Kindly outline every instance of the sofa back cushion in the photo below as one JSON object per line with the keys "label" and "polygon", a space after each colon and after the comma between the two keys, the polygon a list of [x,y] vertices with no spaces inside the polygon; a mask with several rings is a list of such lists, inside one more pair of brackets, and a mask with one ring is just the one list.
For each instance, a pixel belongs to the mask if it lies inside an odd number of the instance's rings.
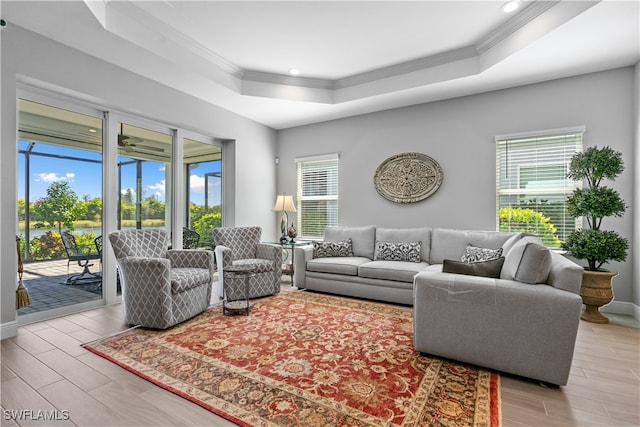
{"label": "sofa back cushion", "polygon": [[377,228],[375,234],[375,240],[381,242],[392,242],[396,243],[401,242],[406,243],[421,242],[420,249],[420,261],[429,262],[431,245],[431,228],[427,227],[421,227],[419,228]]}
{"label": "sofa back cushion", "polygon": [[353,227],[330,226],[325,228],[324,241],[329,242],[339,242],[351,239],[352,243],[353,256],[373,259],[374,255],[375,241],[375,226]]}
{"label": "sofa back cushion", "polygon": [[460,260],[468,245],[483,248],[498,249],[515,233],[488,231],[477,231],[441,228],[433,228],[431,238],[430,264],[442,264],[445,259],[456,260]]}

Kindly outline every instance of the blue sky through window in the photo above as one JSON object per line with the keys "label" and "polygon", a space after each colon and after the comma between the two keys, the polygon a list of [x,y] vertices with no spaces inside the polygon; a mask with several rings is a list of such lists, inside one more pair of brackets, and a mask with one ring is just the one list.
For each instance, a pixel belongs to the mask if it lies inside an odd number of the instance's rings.
{"label": "blue sky through window", "polygon": [[[30,155],[30,198],[32,202],[46,195],[47,188],[55,181],[67,181],[80,199],[86,195],[90,199],[101,197],[101,180],[102,166],[100,162],[103,156],[99,153],[47,144],[38,143],[34,151],[59,156],[67,156],[62,158],[34,155]],[[153,195],[160,201],[165,201],[165,164],[160,162],[144,161],[142,167],[142,180],[143,199]],[[204,204],[205,173],[221,172],[221,161],[210,161],[201,163],[190,169],[190,181],[191,187],[190,194],[191,202],[200,205]],[[122,175],[122,192],[131,189],[135,192],[136,185],[135,178],[135,165],[123,166]],[[25,194],[25,158],[24,154],[18,154],[18,197],[23,198]],[[220,180],[209,181],[209,206],[214,206],[220,204]],[[30,142],[19,139],[18,144],[19,150],[26,150]],[[131,159],[119,156],[118,161],[126,161]],[[86,159],[90,161],[73,160],[74,158]]]}

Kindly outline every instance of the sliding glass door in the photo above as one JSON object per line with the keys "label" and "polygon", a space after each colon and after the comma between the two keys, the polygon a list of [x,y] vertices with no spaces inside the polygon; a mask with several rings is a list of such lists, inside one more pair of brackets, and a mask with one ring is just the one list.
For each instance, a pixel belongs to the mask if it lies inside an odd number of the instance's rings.
{"label": "sliding glass door", "polygon": [[18,194],[17,205],[18,213],[17,248],[22,264],[19,273],[30,294],[31,304],[18,310],[18,315],[23,316],[101,300],[103,294],[101,270],[102,198],[103,119],[100,111],[80,112],[19,98],[18,103]]}
{"label": "sliding glass door", "polygon": [[169,132],[163,132],[123,123],[118,123],[118,181],[119,185],[118,222],[117,229],[164,228],[171,231],[171,181],[173,137]]}
{"label": "sliding glass door", "polygon": [[208,141],[184,138],[183,153],[183,165],[185,189],[185,227],[197,234],[198,246],[203,247],[212,247],[211,234],[213,228],[222,226],[222,147],[214,141]]}
{"label": "sliding glass door", "polygon": [[177,243],[176,233],[182,231],[183,246],[189,233],[195,233],[198,237],[194,244],[200,247],[212,247],[210,230],[222,224],[222,141],[117,112],[101,111],[58,97],[25,91],[18,101],[18,131],[17,140],[18,180],[16,247],[21,261],[19,275],[29,292],[31,304],[19,308],[18,313],[21,324],[40,320],[117,301],[121,291],[117,278],[115,262],[111,254],[103,254],[103,234],[120,229],[164,228],[172,235],[170,246]]}

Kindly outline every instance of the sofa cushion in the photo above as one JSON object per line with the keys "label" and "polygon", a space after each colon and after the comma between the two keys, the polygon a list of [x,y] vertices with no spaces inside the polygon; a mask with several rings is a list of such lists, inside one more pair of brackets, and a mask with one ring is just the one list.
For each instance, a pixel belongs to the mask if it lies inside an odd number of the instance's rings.
{"label": "sofa cushion", "polygon": [[233,266],[238,266],[249,265],[254,267],[256,273],[261,273],[273,271],[275,270],[275,264],[273,260],[262,259],[254,258],[249,258],[247,259],[237,260],[233,261]]}
{"label": "sofa cushion", "polygon": [[201,285],[210,283],[211,278],[210,271],[204,268],[173,268],[171,271],[171,290],[172,294],[175,294],[187,291]]}
{"label": "sofa cushion", "polygon": [[487,248],[483,248],[470,245],[467,245],[463,254],[460,261],[464,263],[472,263],[485,261],[494,260],[501,257],[503,250],[502,248],[495,249]]}
{"label": "sofa cushion", "polygon": [[461,261],[451,260],[444,260],[443,265],[442,272],[449,273],[477,276],[495,278],[500,278],[501,271],[505,258],[503,257],[499,257],[491,260],[466,263]]}
{"label": "sofa cushion", "polygon": [[416,262],[400,261],[370,261],[359,266],[358,275],[363,278],[368,278],[390,280],[404,282],[413,282],[413,276],[428,266],[428,264],[424,262],[414,263]]}
{"label": "sofa cushion", "polygon": [[307,271],[355,276],[358,276],[358,268],[360,265],[371,261],[370,259],[362,257],[328,257],[326,258],[315,258],[307,261]]}
{"label": "sofa cushion", "polygon": [[431,236],[431,248],[429,264],[439,264],[443,263],[444,259],[460,260],[468,244],[478,247],[498,249],[514,234],[509,232],[477,231],[463,230],[439,228],[433,228]]}
{"label": "sofa cushion", "polygon": [[376,241],[376,247],[375,249],[374,260],[400,261],[421,262],[421,248],[422,242],[396,242]]}
{"label": "sofa cushion", "polygon": [[377,228],[375,234],[375,239],[378,241],[395,242],[422,242],[420,252],[420,257],[422,261],[429,262],[431,246],[431,228],[427,227],[419,227],[415,228]]}
{"label": "sofa cushion", "polygon": [[336,257],[349,257],[353,256],[352,245],[352,241],[350,238],[346,240],[338,242],[313,242],[313,258]]}
{"label": "sofa cushion", "polygon": [[528,238],[524,238],[515,244],[505,257],[505,262],[500,277],[504,279],[515,280],[520,282],[532,284],[543,283],[547,281],[551,267],[551,253],[547,247]]}
{"label": "sofa cushion", "polygon": [[356,257],[364,257],[369,258],[369,260],[373,259],[375,242],[375,226],[353,227],[348,227],[330,226],[325,228],[324,241],[335,242],[343,241],[351,238],[353,254]]}

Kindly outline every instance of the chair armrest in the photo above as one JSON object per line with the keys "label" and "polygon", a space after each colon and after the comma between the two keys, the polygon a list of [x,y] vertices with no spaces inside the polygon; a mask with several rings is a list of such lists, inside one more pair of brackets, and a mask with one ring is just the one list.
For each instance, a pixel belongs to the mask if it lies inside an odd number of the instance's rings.
{"label": "chair armrest", "polygon": [[[124,292],[132,293],[135,286],[135,295],[155,295],[159,293],[163,294],[169,299],[171,295],[170,283],[171,265],[169,259],[161,258],[124,257],[117,261],[124,286],[129,288]],[[135,277],[136,280],[129,282],[128,277]]]}
{"label": "chair armrest", "polygon": [[214,251],[216,255],[216,259],[219,271],[223,270],[223,267],[231,265],[233,261],[232,250],[225,246],[221,245],[217,245]]}
{"label": "chair armrest", "polygon": [[171,262],[171,268],[201,268],[213,270],[214,266],[214,258],[213,251],[207,250],[173,249],[167,251],[167,257]]}
{"label": "chair armrest", "polygon": [[279,277],[282,273],[282,249],[279,245],[259,243],[256,250],[256,258],[262,259],[266,259],[274,262],[275,274]]}

